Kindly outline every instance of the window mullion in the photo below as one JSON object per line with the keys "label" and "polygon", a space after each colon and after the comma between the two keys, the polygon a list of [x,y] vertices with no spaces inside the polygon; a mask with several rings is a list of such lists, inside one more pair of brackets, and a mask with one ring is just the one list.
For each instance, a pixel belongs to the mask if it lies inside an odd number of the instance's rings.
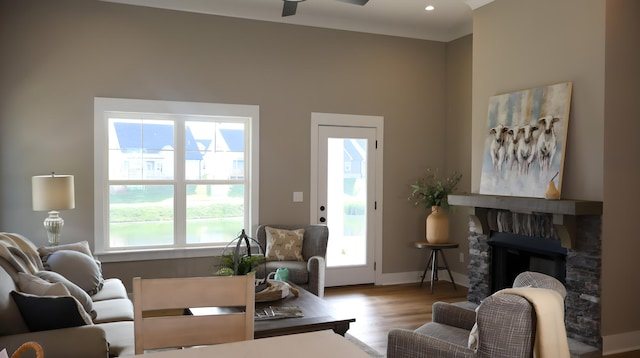
{"label": "window mullion", "polygon": [[175,210],[174,215],[174,236],[175,244],[179,246],[186,246],[186,231],[186,198],[185,163],[185,120],[181,118],[175,121],[176,134],[175,143],[175,166],[176,170],[174,176],[175,189],[174,206]]}

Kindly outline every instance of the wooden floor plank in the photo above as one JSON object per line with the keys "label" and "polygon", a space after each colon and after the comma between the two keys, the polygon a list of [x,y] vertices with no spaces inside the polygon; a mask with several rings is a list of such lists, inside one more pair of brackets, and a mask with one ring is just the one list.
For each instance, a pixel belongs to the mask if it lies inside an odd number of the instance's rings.
{"label": "wooden floor plank", "polygon": [[325,288],[325,299],[338,311],[355,316],[356,322],[352,323],[348,332],[355,337],[381,353],[386,353],[388,331],[393,328],[415,329],[427,322],[431,321],[431,306],[435,301],[454,302],[466,300],[467,291],[466,287],[458,286],[456,291],[450,282],[444,281],[434,283],[434,293],[430,295],[428,281],[421,288],[419,284],[394,285],[384,286],[365,285]]}

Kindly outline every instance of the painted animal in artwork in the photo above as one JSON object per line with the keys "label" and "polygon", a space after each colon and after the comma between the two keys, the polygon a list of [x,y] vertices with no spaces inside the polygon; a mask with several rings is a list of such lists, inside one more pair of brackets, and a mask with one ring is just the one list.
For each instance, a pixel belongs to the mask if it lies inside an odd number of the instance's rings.
{"label": "painted animal in artwork", "polygon": [[522,176],[528,174],[529,168],[535,157],[535,147],[534,132],[539,129],[537,126],[529,124],[522,126],[518,129],[520,137],[518,143],[517,152],[517,156],[519,167],[519,172]]}
{"label": "painted animal in artwork", "polygon": [[556,135],[554,127],[554,123],[558,122],[560,118],[549,115],[538,119],[538,124],[542,130],[537,139],[536,148],[538,161],[541,173],[548,171],[552,165],[556,150]]}
{"label": "painted animal in artwork", "polygon": [[498,172],[502,171],[502,164],[504,163],[506,152],[505,144],[506,134],[509,128],[501,124],[500,124],[495,127],[490,129],[489,134],[492,135],[490,150],[491,158],[494,170]]}
{"label": "painted animal in artwork", "polygon": [[507,134],[507,140],[506,149],[505,162],[509,169],[513,170],[518,168],[518,162],[517,153],[518,143],[521,136],[518,127],[508,129]]}

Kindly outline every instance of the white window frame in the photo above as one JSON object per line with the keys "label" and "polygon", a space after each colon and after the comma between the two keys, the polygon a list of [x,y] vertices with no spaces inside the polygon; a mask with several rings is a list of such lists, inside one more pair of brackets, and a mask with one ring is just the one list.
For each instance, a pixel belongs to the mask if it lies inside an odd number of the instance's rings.
{"label": "white window frame", "polygon": [[203,257],[221,254],[225,246],[188,247],[178,246],[162,248],[147,248],[119,250],[108,249],[109,208],[108,145],[108,119],[104,112],[127,112],[150,113],[177,115],[247,117],[252,118],[246,129],[249,135],[248,146],[245,152],[245,175],[247,182],[246,193],[249,197],[245,200],[248,217],[248,223],[245,228],[247,235],[252,236],[257,227],[258,220],[259,186],[259,106],[253,105],[242,105],[172,101],[130,99],[95,97],[94,102],[94,243],[95,253],[101,261],[108,262],[193,257]]}

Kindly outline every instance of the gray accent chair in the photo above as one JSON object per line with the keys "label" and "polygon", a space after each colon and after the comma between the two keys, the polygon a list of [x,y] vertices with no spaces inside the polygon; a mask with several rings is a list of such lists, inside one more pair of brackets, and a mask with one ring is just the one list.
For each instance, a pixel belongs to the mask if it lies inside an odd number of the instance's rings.
{"label": "gray accent chair", "polygon": [[[510,294],[501,294],[488,296],[477,309],[477,315],[471,303],[453,304],[442,302],[433,303],[432,321],[413,331],[404,329],[393,329],[388,333],[387,358],[455,357],[510,358],[528,358],[533,357],[536,317],[533,306],[523,297]],[[514,281],[513,287],[532,287],[553,289],[566,298],[566,290],[561,282],[550,276],[540,273],[527,271],[518,275]],[[472,327],[477,323],[479,333],[477,350],[467,348]]]}
{"label": "gray accent chair", "polygon": [[303,228],[305,230],[304,235],[302,252],[304,261],[268,261],[266,264],[266,271],[265,275],[275,271],[279,268],[287,268],[289,271],[289,281],[320,297],[324,297],[326,260],[326,254],[329,235],[328,227],[324,225],[279,225],[265,224],[258,227],[256,233],[256,239],[266,250],[266,235],[265,226],[281,229],[292,230]]}

